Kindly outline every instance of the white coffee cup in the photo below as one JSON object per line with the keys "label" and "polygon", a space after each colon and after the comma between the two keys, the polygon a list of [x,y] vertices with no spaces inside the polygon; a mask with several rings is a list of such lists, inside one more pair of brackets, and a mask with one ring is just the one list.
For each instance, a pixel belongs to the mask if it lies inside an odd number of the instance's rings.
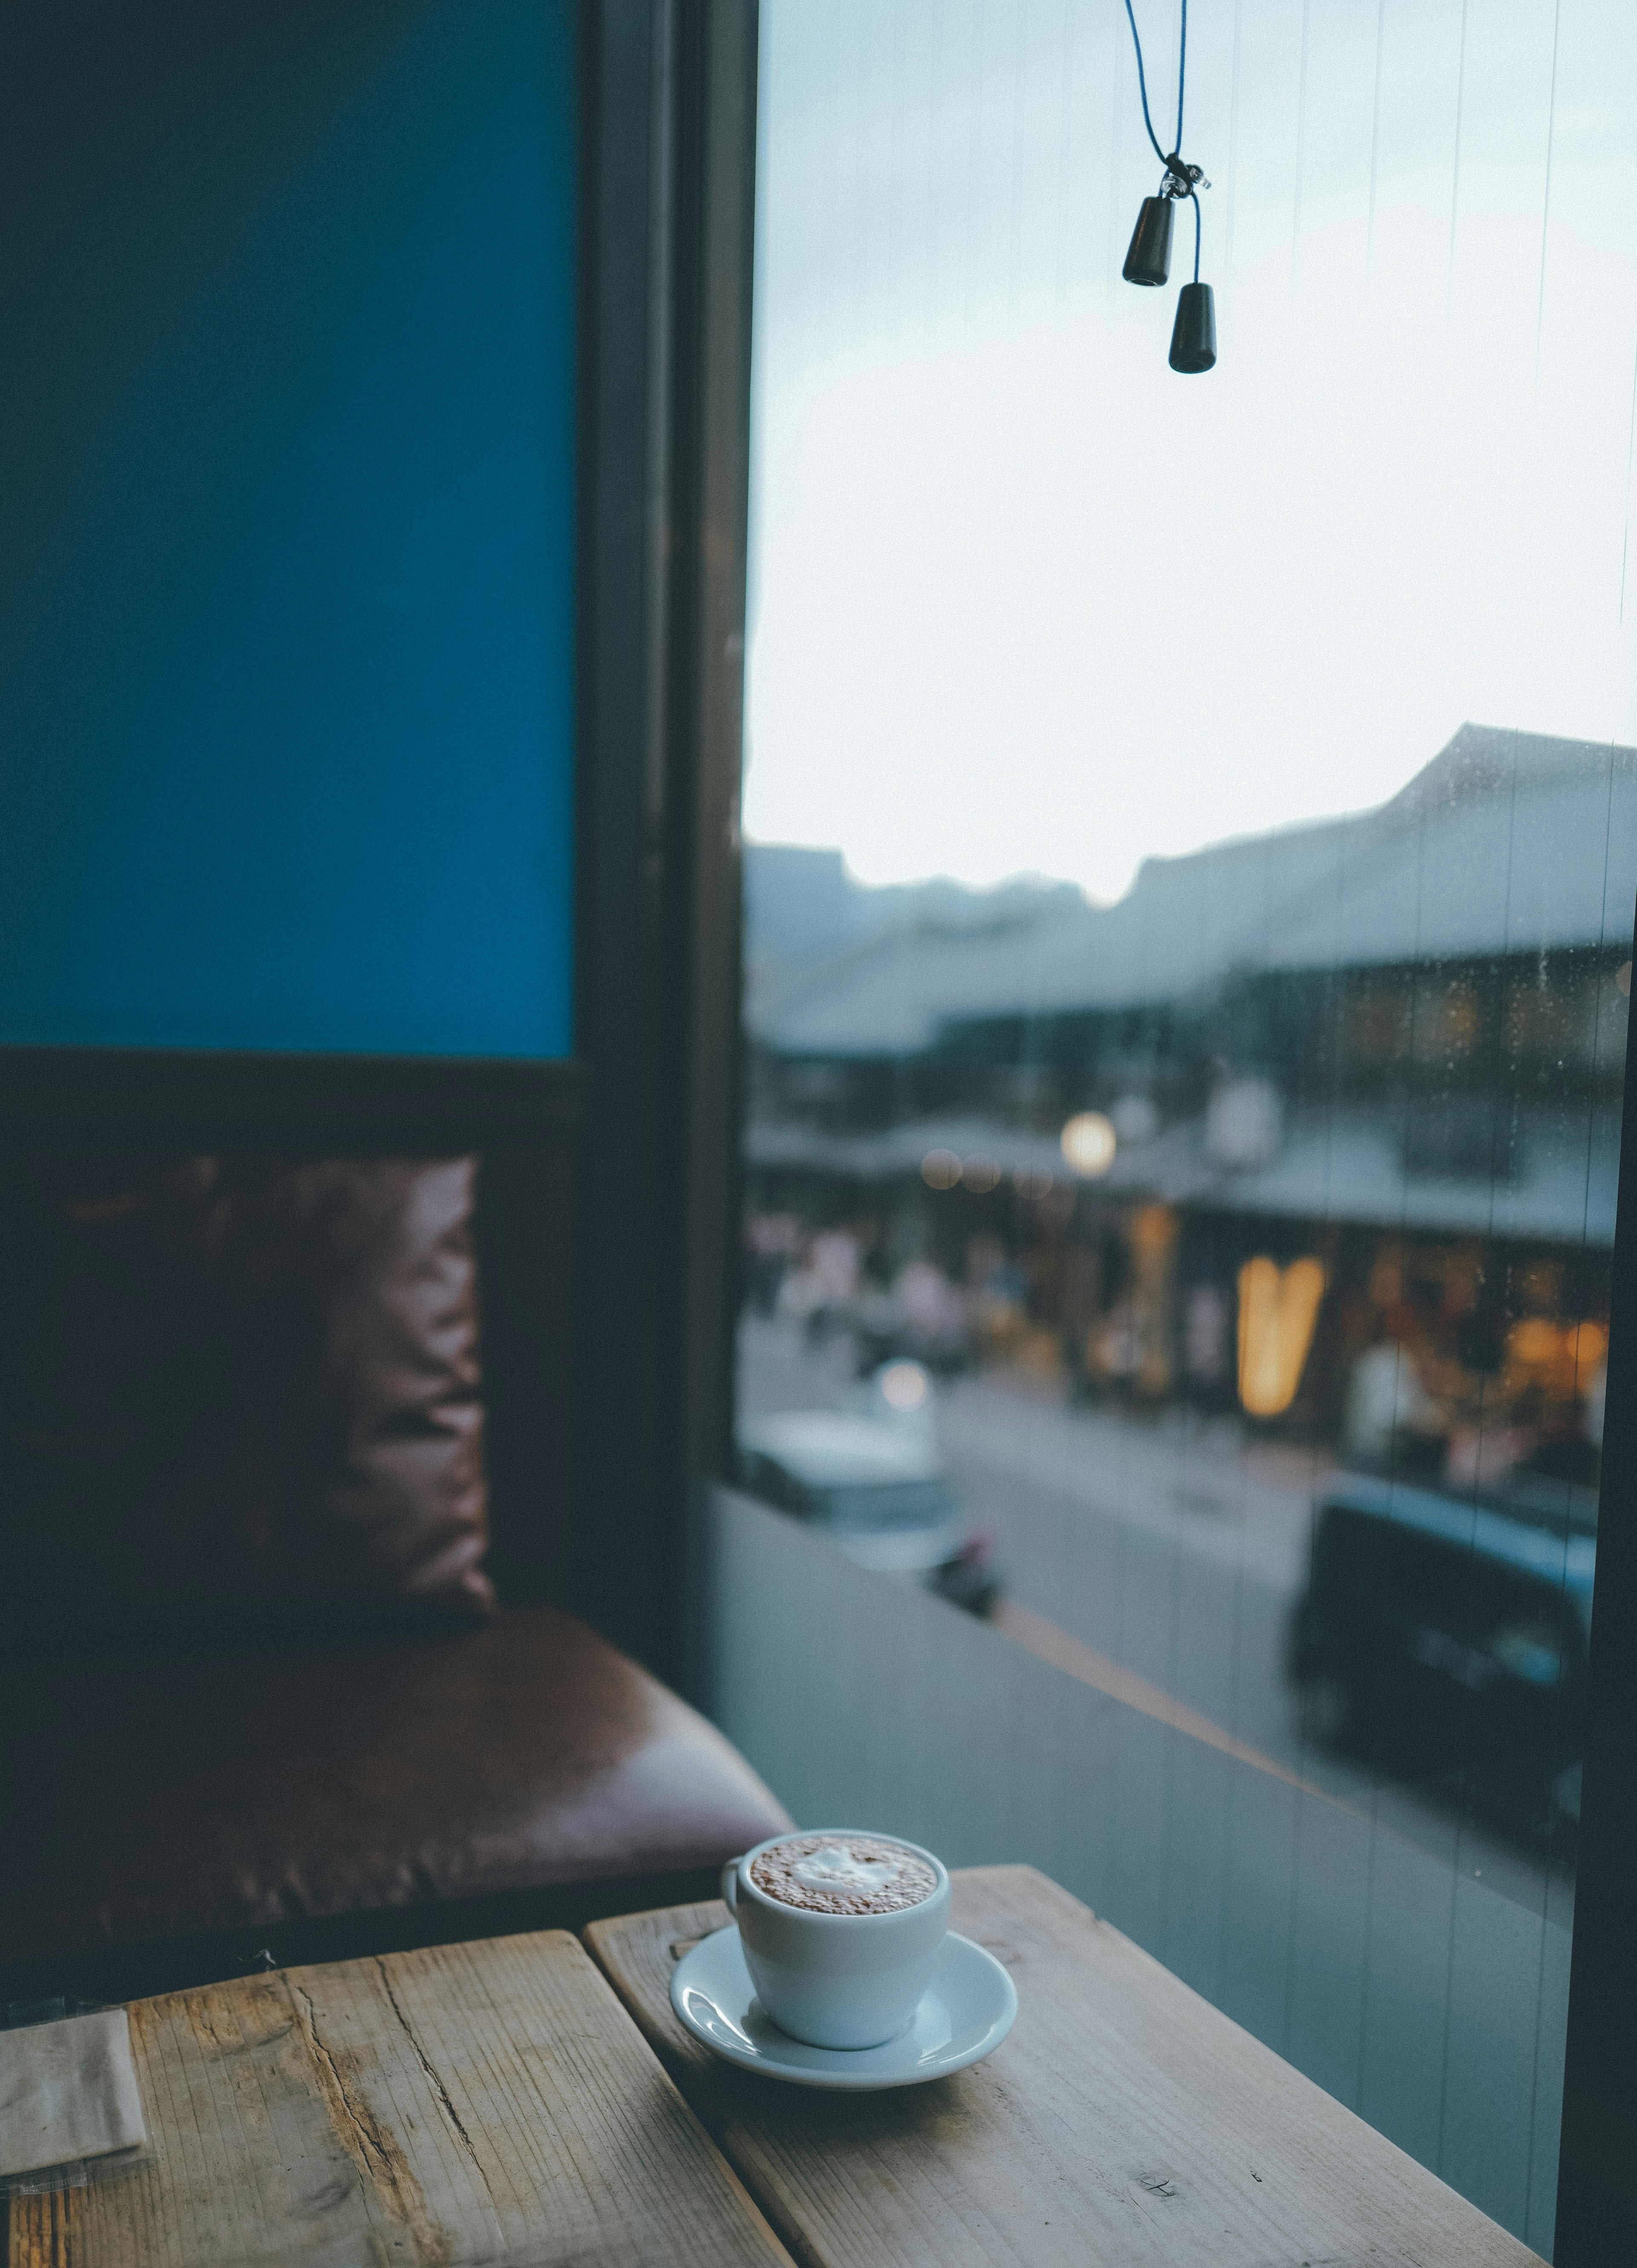
{"label": "white coffee cup", "polygon": [[[948,1872],[933,1854],[896,1836],[868,1835],[867,1840],[893,1843],[925,1862],[936,1874],[936,1886],[916,1904],[881,1913],[832,1913],[801,1909],[770,1896],[754,1881],[750,1867],[762,1852],[793,1839],[790,1830],[728,1862],[722,1871],[721,1896],[738,1922],[745,1962],[763,2007],[777,2026],[794,2038],[823,2049],[859,2050],[884,2043],[909,2029],[948,1930],[950,1889]],[[840,1844],[866,1839],[863,1830],[805,1830]]]}

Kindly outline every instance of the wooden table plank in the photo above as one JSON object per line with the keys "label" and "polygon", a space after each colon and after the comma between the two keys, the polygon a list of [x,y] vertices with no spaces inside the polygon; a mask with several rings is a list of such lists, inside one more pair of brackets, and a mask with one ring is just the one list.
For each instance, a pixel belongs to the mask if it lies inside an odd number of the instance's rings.
{"label": "wooden table plank", "polygon": [[273,1973],[131,2005],[132,2040],[155,2156],[139,2173],[58,2198],[11,2201],[11,2268],[250,2268],[276,2261],[314,2268],[385,2268],[385,2264],[505,2263],[623,2268],[654,2263],[787,2264],[787,2257],[573,1936],[555,1932]]}
{"label": "wooden table plank", "polygon": [[953,1926],[994,1951],[1014,1976],[1021,2011],[1011,2037],[984,2064],[947,2080],[885,2095],[829,2095],[762,2080],[722,2063],[685,2032],[668,2006],[669,1976],[681,1949],[727,1918],[714,1903],[594,1923],[584,1934],[649,2040],[799,2259],[811,2268],[992,2268],[998,2263],[1068,2268],[1538,2268],[1537,2257],[1033,1868],[993,1867],[955,1874]]}

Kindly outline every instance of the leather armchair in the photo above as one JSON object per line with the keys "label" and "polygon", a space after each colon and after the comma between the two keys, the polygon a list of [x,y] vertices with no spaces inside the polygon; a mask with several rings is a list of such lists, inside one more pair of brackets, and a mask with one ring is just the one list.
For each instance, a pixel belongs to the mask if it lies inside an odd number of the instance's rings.
{"label": "leather armchair", "polygon": [[[33,1315],[35,1333],[0,1379],[0,1432],[22,1489],[0,1518],[0,1539],[32,1579],[12,1592],[11,1644],[0,1657],[0,2000],[51,1990],[116,1999],[240,1971],[261,1959],[314,1959],[554,1923],[707,1892],[724,1858],[789,1823],[785,1811],[724,1738],[657,1681],[569,1616],[541,1607],[496,1610],[479,1565],[485,1531],[468,1161],[387,1161],[232,1177],[195,1162],[93,1198],[47,1190],[12,1239],[8,1318]],[[122,1624],[108,1566],[129,1568],[136,1593]],[[105,1424],[74,1434],[88,1406]]]}

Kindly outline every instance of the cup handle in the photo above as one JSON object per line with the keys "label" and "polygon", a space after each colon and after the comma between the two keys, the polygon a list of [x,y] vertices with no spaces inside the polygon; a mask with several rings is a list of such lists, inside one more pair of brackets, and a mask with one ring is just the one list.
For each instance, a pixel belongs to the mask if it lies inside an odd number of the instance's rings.
{"label": "cup handle", "polygon": [[731,1913],[737,1915],[737,1874],[741,1859],[736,1856],[724,1865],[720,1879],[720,1897]]}

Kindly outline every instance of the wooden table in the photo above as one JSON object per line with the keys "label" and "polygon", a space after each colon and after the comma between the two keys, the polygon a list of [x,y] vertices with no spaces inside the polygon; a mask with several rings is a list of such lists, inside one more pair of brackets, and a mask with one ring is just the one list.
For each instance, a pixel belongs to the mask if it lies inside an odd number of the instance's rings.
{"label": "wooden table", "polygon": [[274,2261],[316,2268],[386,2268],[386,2264],[573,2264],[573,2268],[646,2268],[646,2264],[788,2264],[788,2257],[574,1937],[560,1931],[269,1974],[131,2004],[131,2033],[154,2157],[144,2169],[104,2185],[11,2202],[11,2268],[262,2268]]}
{"label": "wooden table", "polygon": [[1032,1869],[1000,1867],[955,1876],[955,1926],[996,1952],[1017,1979],[1021,2013],[1013,2034],[988,2062],[948,2080],[884,2095],[833,2096],[758,2080],[710,2057],[672,2017],[667,1983],[680,1950],[726,1918],[719,1905],[677,1908],[594,1924],[585,1934],[614,1992],[572,1937],[555,1932],[281,1972],[131,2005],[132,2036],[154,2151],[149,2166],[115,2183],[11,2204],[11,2268],[386,2268],[386,2263],[637,2268],[801,2262],[803,2268],[1523,2268],[1537,2257]]}
{"label": "wooden table", "polygon": [[658,2055],[804,2268],[1538,2268],[1537,2257],[1032,1868],[996,1867],[955,1874],[953,1926],[995,1952],[1017,1982],[1021,2012],[1011,2036],[985,2063],[945,2080],[886,2095],[830,2095],[761,2080],[718,2061],[677,2023],[668,2003],[669,1972],[688,1944],[726,1920],[719,1904],[669,1909],[591,1925],[586,1940]]}

